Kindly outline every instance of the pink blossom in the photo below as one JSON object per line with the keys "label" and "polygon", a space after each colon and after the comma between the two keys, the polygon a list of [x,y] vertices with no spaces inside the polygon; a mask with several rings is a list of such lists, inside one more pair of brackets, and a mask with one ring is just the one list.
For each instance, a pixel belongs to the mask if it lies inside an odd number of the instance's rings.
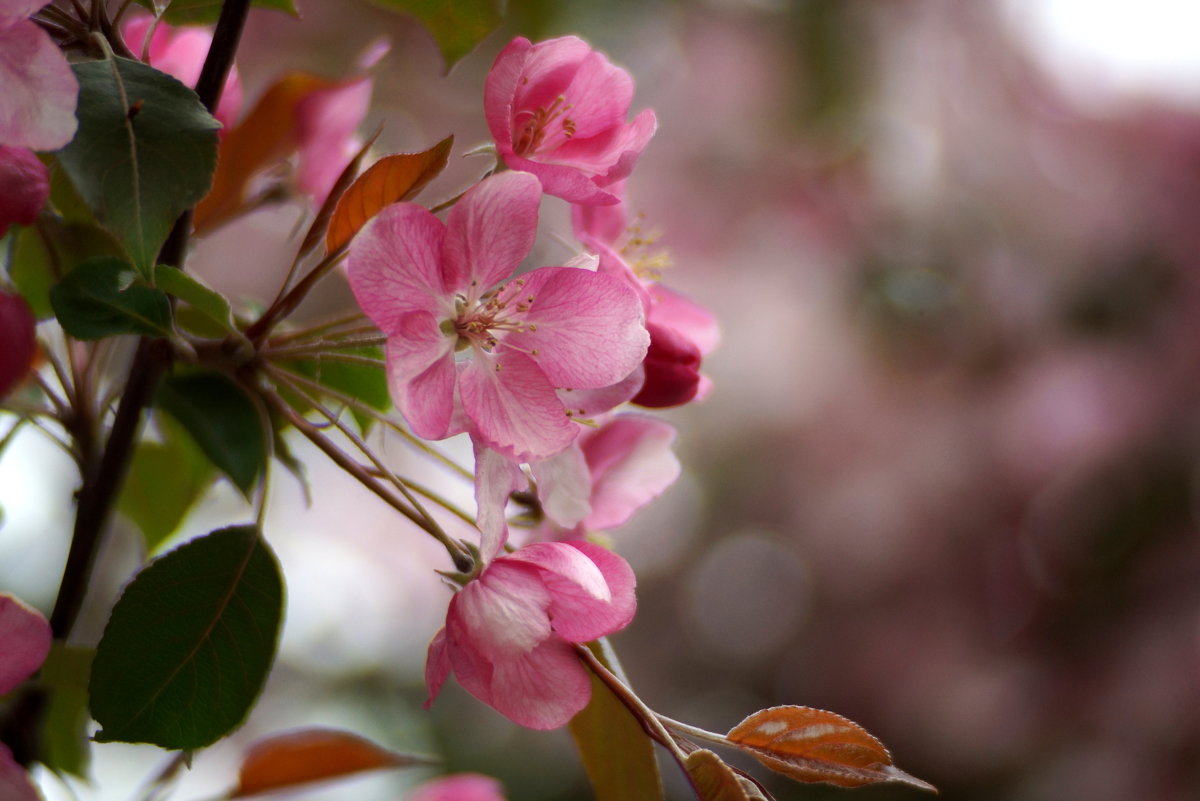
{"label": "pink blossom", "polygon": [[52,636],[49,624],[41,614],[11,595],[0,593],[0,655],[0,695],[6,694],[39,669],[49,652]]}
{"label": "pink blossom", "polygon": [[0,237],[4,236],[11,224],[31,225],[36,219],[49,196],[50,187],[48,170],[29,148],[0,145]]}
{"label": "pink blossom", "polygon": [[467,691],[520,725],[536,729],[553,729],[566,724],[590,699],[590,676],[572,646],[620,631],[632,620],[636,608],[634,574],[622,557],[592,543],[553,543],[534,544],[496,559],[451,599],[446,624],[430,644],[425,671],[431,705],[451,671]]}
{"label": "pink blossom", "polygon": [[[4,343],[0,350],[0,398],[5,397],[30,371],[37,348],[36,339],[36,320],[28,305],[20,295],[0,290],[0,343]],[[0,606],[4,603],[4,596],[0,596]],[[0,664],[0,676],[4,668]],[[0,688],[0,695],[5,691]]]}
{"label": "pink blossom", "polygon": [[[174,77],[189,87],[195,87],[212,41],[212,33],[207,29],[192,27],[175,28],[161,21],[156,24],[152,17],[140,15],[130,20],[124,27],[123,34],[129,48],[139,57],[144,54],[149,65]],[[236,65],[229,72],[214,116],[220,121],[226,130],[235,123],[243,103],[243,91]]]}
{"label": "pink blossom", "polygon": [[478,774],[464,773],[437,778],[422,784],[406,797],[406,801],[504,801],[504,795],[500,782],[491,777]]}
{"label": "pink blossom", "polygon": [[604,188],[628,176],[657,127],[653,110],[643,110],[630,122],[626,122],[634,90],[632,78],[579,38],[568,36],[534,44],[518,36],[498,55],[485,81],[485,115],[499,154],[508,167],[536,174],[546,192],[574,203],[617,204],[618,197]]}
{"label": "pink blossom", "polygon": [[604,531],[620,527],[638,510],[657,497],[679,477],[680,465],[671,448],[677,432],[669,423],[641,414],[620,414],[611,417],[596,428],[585,432],[567,449],[551,458],[531,465],[531,471],[537,483],[543,511],[555,525],[548,533],[558,539],[582,535],[588,531]]}
{"label": "pink blossom", "polygon": [[[0,696],[7,694],[39,669],[49,653],[52,637],[50,625],[41,614],[11,595],[0,593]],[[0,799],[7,801],[40,801],[40,796],[23,767],[14,760],[11,751],[0,742]],[[1,336],[0,341],[7,341]]]}
{"label": "pink blossom", "polygon": [[8,747],[0,742],[0,799],[7,801],[41,801],[41,796],[31,781],[25,769],[13,759],[12,754]]}
{"label": "pink blossom", "polygon": [[445,225],[425,208],[407,202],[389,206],[368,224],[352,244],[348,264],[349,280],[360,307],[387,336],[387,363],[392,396],[416,435],[435,440],[466,430],[481,445],[518,462],[548,457],[569,445],[578,433],[573,410],[565,407],[556,390],[567,388],[583,391],[607,387],[625,379],[643,361],[649,340],[639,299],[620,279],[573,267],[543,267],[514,278],[512,274],[531,249],[536,233],[540,188],[537,179],[528,173],[510,172],[494,175],[468,191],[453,209]]}
{"label": "pink blossom", "polygon": [[[624,202],[616,205],[603,207],[575,206],[572,211],[574,229],[581,242],[599,255],[601,272],[617,276],[636,289],[645,307],[650,344],[644,364],[644,383],[631,402],[645,407],[660,408],[680,405],[705,396],[712,385],[700,371],[703,357],[715,347],[719,339],[719,331],[714,317],[709,311],[658,282],[658,269],[663,261],[662,256],[645,252],[654,241],[628,225]],[[619,194],[623,194],[623,185],[612,187]]]}
{"label": "pink blossom", "polygon": [[301,192],[311,197],[314,206],[321,206],[344,169],[363,144],[354,134],[366,115],[373,90],[373,79],[368,76],[361,76],[309,94],[298,105],[296,111],[296,137],[298,152],[297,185]]}
{"label": "pink blossom", "polygon": [[74,114],[78,93],[78,84],[67,60],[47,33],[28,18],[47,3],[42,0],[4,0],[0,5],[0,92],[0,143],[37,150],[53,150],[64,146],[73,138],[78,124]]}

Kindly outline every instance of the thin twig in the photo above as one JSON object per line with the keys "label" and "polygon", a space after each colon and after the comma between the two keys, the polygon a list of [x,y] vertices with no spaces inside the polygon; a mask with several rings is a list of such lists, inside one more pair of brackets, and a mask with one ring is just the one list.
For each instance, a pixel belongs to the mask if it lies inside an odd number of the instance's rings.
{"label": "thin twig", "polygon": [[[336,350],[371,347],[386,344],[387,339],[384,335],[341,340],[320,340],[315,342],[279,348],[265,347],[260,351],[263,355],[273,358],[290,358],[311,355],[329,354]],[[383,360],[375,360],[381,364]]]}
{"label": "thin twig", "polygon": [[360,310],[351,314],[320,323],[310,327],[291,331],[275,336],[267,342],[269,346],[288,343],[294,341],[318,337],[333,329],[354,325],[353,333],[358,333],[360,329],[367,332],[376,328],[373,324],[361,325],[367,318]]}
{"label": "thin twig", "polygon": [[273,368],[268,364],[265,368],[272,378],[283,383],[307,401],[348,439],[383,475],[424,518],[427,524],[426,529],[444,544],[452,541],[439,524],[398,477],[383,462],[365,442],[340,420],[339,416],[324,407],[317,398],[281,371]]}
{"label": "thin twig", "polygon": [[[264,389],[261,394],[264,400],[311,442],[321,450],[336,464],[416,525],[437,538],[437,532],[428,529],[423,517],[390,492],[364,469],[362,465],[350,457],[316,426],[299,414],[276,392]],[[457,570],[469,574],[474,568],[474,562],[457,544],[447,539],[441,542],[451,555]]]}
{"label": "thin twig", "polygon": [[411,446],[441,463],[468,481],[474,481],[474,474],[443,453],[434,448],[386,414],[351,396],[320,384],[305,376],[291,369],[285,364],[277,364],[278,368],[286,371],[291,378],[344,404],[371,417],[400,435]]}

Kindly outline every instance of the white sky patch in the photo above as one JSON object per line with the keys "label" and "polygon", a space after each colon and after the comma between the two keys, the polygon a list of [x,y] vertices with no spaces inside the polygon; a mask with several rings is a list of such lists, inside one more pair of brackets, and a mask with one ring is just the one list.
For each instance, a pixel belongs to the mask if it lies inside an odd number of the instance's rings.
{"label": "white sky patch", "polygon": [[1200,47],[1196,46],[1200,26],[1200,2],[1190,0],[1003,0],[1003,7],[1014,29],[1027,38],[1038,59],[1084,103],[1102,105],[1118,101],[1131,94],[1159,95],[1181,103],[1200,106]]}

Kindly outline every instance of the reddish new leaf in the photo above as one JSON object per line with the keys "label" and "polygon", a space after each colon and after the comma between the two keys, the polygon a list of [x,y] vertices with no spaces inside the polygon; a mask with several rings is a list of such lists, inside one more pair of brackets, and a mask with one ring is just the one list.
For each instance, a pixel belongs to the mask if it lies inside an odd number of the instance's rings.
{"label": "reddish new leaf", "polygon": [[340,83],[299,71],[287,74],[270,87],[243,121],[228,132],[219,145],[217,166],[211,190],[195,209],[194,227],[199,233],[213,228],[237,214],[242,207],[247,186],[253,176],[273,162],[282,159],[295,145],[295,131],[297,107],[304,98],[315,92],[335,87]]}
{"label": "reddish new leaf", "polygon": [[388,205],[412,198],[445,168],[453,143],[451,135],[424,152],[409,154],[396,154],[382,158],[361,175],[340,197],[326,233],[326,252],[332,252],[347,244],[366,223]]}
{"label": "reddish new leaf", "polygon": [[258,742],[245,756],[239,775],[238,785],[228,798],[238,798],[346,776],[363,771],[428,763],[425,759],[387,750],[363,738],[348,732],[321,728],[308,728],[276,735]]}
{"label": "reddish new leaf", "polygon": [[766,798],[755,784],[740,776],[713,752],[704,748],[691,752],[687,757],[685,766],[699,798],[703,801],[766,801]]}
{"label": "reddish new leaf", "polygon": [[896,782],[935,792],[937,788],[896,768],[888,751],[879,740],[857,724],[831,712],[807,707],[781,706],[760,711],[749,716],[728,733],[727,741],[750,754],[771,769],[802,782],[825,782],[843,787],[852,787],[885,782]]}

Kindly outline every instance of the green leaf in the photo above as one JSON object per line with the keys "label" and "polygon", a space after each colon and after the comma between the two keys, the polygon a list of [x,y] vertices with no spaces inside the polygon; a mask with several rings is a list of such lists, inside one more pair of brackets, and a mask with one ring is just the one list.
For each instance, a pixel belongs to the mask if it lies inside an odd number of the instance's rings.
{"label": "green leaf", "polygon": [[35,226],[23,228],[15,233],[15,246],[9,270],[12,281],[39,319],[47,319],[54,315],[49,296],[50,290],[59,275],[63,275],[88,260],[103,256],[123,258],[123,250],[110,234],[92,223],[65,220],[51,213],[43,213]]}
{"label": "green leaf", "polygon": [[164,425],[165,438],[162,443],[144,439],[138,444],[118,504],[119,510],[133,521],[141,531],[148,551],[153,553],[175,532],[196,500],[201,496],[212,480],[212,465],[189,436],[169,425]]}
{"label": "green leaf", "polygon": [[267,453],[263,424],[257,408],[244,390],[230,378],[221,373],[205,371],[170,376],[161,383],[156,398],[156,406],[178,421],[217,468],[227,475],[244,494],[249,495],[264,469]]}
{"label": "green leaf", "polygon": [[116,604],[96,651],[90,680],[91,712],[102,728],[95,736],[96,741],[146,742],[170,749],[195,749],[210,745],[242,723],[266,681],[275,654],[283,604],[283,583],[278,562],[253,525],[224,528],[190,542],[153,561],[132,580]]}
{"label": "green leaf", "polygon": [[235,330],[235,326],[230,303],[224,296],[202,283],[199,279],[172,266],[159,264],[155,272],[155,283],[158,288],[190,305],[218,324],[226,331],[231,332]]}
{"label": "green leaf", "polygon": [[75,139],[57,154],[59,163],[100,224],[116,236],[142,274],[149,278],[157,255],[176,219],[200,200],[209,190],[216,163],[218,122],[206,111],[193,91],[175,79],[140,62],[119,58],[73,64],[80,86],[78,110],[79,128]]}
{"label": "green leaf", "polygon": [[[218,18],[224,0],[174,0],[168,4],[160,0],[136,0],[139,4],[154,12],[156,4],[167,7],[163,17],[168,23],[202,25],[215,23]],[[299,16],[293,0],[252,0],[251,6],[281,11],[296,17]]]}
{"label": "green leaf", "polygon": [[96,258],[79,265],[50,290],[50,302],[63,329],[72,337],[83,340],[95,340],[122,334],[137,334],[149,336],[165,336],[171,332],[171,310],[167,295],[160,290],[132,283],[137,276],[130,264],[116,258]]}
{"label": "green leaf", "polygon": [[447,71],[498,26],[502,18],[502,3],[498,0],[372,0],[376,5],[413,16],[420,20],[433,36],[444,58]]}
{"label": "green leaf", "polygon": [[48,699],[44,721],[41,759],[50,769],[59,774],[70,774],[87,780],[90,757],[88,730],[89,723],[87,686],[94,650],[55,642],[42,668],[41,680],[48,690]]}
{"label": "green leaf", "polygon": [[[664,797],[653,745],[637,720],[604,683],[592,673],[592,693],[590,703],[570,721],[569,727],[594,790],[596,801],[663,801]],[[611,669],[619,670],[614,653],[597,642],[588,645],[602,662]]]}

